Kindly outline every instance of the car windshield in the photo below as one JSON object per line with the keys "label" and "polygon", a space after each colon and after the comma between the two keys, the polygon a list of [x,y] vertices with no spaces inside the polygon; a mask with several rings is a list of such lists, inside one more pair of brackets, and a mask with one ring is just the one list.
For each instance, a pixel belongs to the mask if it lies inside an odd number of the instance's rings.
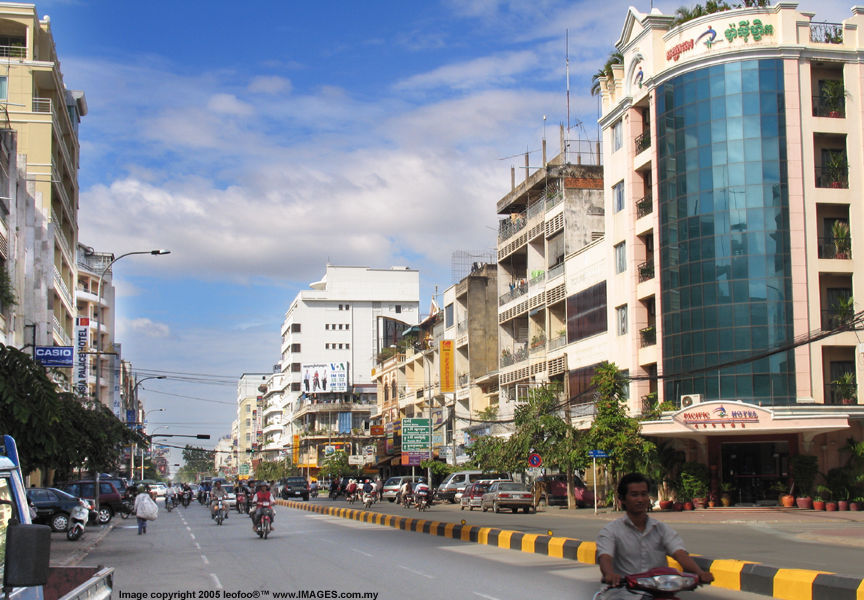
{"label": "car windshield", "polygon": [[499,491],[528,491],[522,484],[514,483],[501,483],[498,488]]}
{"label": "car windshield", "polygon": [[472,493],[480,493],[484,492],[488,490],[491,484],[479,484],[475,483],[472,489]]}
{"label": "car windshield", "polygon": [[391,477],[385,482],[385,486],[395,486],[400,484],[401,482],[401,478],[399,477]]}
{"label": "car windshield", "polygon": [[234,492],[234,486],[232,485],[224,485],[223,488],[228,494],[233,494]]}
{"label": "car windshield", "polygon": [[76,500],[76,497],[64,491],[58,489],[52,488],[48,488],[58,496],[59,496],[61,500]]}

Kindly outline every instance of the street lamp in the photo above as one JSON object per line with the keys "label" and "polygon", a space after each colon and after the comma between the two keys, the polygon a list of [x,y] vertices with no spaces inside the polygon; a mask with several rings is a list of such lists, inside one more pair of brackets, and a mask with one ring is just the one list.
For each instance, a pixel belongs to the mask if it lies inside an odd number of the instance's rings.
{"label": "street lamp", "polygon": [[98,298],[96,315],[97,325],[96,334],[97,336],[96,363],[95,397],[97,402],[101,402],[101,365],[102,343],[102,335],[100,330],[102,326],[102,318],[103,282],[104,276],[114,263],[127,256],[134,255],[148,254],[156,256],[170,254],[170,250],[158,249],[157,250],[129,252],[121,255],[111,260],[107,266],[101,272],[98,282]]}
{"label": "street lamp", "polygon": [[[142,444],[141,461],[141,478],[142,482],[144,478],[144,447]],[[151,434],[149,435],[145,434],[145,436],[149,438],[151,442],[151,462],[152,460],[152,439],[155,434]],[[154,409],[145,413],[145,422],[146,420],[146,414],[153,412],[164,411],[164,409]],[[160,426],[153,431],[158,431],[162,429],[168,429],[168,426]],[[169,434],[161,434],[160,437],[169,437]]]}

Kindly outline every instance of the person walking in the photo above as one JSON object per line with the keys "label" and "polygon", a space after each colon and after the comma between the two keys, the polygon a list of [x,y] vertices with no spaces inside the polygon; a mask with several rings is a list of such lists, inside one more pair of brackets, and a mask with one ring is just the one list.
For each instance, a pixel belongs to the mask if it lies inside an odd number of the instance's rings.
{"label": "person walking", "polygon": [[149,486],[143,485],[139,487],[134,503],[133,510],[137,519],[138,531],[138,535],[147,534],[146,524],[148,520],[153,520],[156,516],[152,516],[156,507],[155,503],[150,496]]}

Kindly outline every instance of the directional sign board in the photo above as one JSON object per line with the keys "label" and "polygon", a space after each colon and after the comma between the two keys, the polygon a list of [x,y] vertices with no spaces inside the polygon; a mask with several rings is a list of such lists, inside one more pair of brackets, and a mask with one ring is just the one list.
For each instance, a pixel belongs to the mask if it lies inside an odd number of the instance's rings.
{"label": "directional sign board", "polygon": [[596,458],[608,458],[608,454],[605,451],[601,450],[590,450],[588,453],[589,457]]}
{"label": "directional sign board", "polygon": [[430,422],[428,418],[404,418],[402,421],[402,452],[421,451],[428,451],[430,444]]}

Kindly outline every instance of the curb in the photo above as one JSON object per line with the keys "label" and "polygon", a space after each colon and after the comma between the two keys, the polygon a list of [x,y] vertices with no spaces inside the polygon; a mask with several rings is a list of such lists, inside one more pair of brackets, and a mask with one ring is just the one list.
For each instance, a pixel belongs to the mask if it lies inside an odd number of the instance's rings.
{"label": "curb", "polygon": [[[72,566],[77,566],[108,534],[114,528],[115,524],[111,522],[97,533],[82,541],[86,541],[86,543],[71,553],[62,560],[50,566],[61,566],[65,567]],[[87,535],[86,530],[84,535]]]}
{"label": "curb", "polygon": [[[596,543],[570,538],[526,533],[518,531],[404,517],[356,509],[331,507],[278,499],[277,505],[420,533],[564,559],[596,565]],[[713,559],[694,555],[694,559],[701,568],[712,572],[715,578],[712,587],[755,593],[785,600],[864,600],[864,578],[844,576],[822,571],[778,568],[759,563],[729,559]],[[669,565],[680,569],[677,562],[669,558]]]}

